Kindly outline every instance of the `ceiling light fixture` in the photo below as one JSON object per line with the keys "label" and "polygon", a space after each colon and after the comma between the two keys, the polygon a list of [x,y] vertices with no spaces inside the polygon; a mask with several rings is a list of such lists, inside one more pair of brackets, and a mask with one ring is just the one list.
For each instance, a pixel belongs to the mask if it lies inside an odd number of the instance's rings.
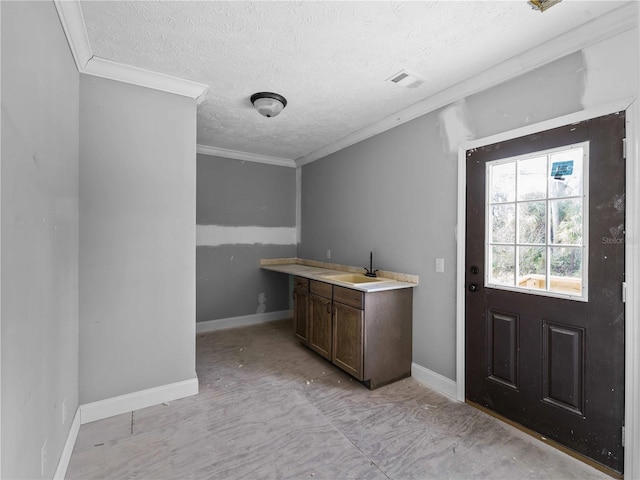
{"label": "ceiling light fixture", "polygon": [[284,97],[278,94],[269,92],[260,92],[253,94],[250,98],[251,102],[260,114],[266,117],[275,117],[286,107],[287,101]]}
{"label": "ceiling light fixture", "polygon": [[528,3],[534,10],[539,10],[540,12],[544,12],[544,11],[562,1],[563,0],[529,0]]}

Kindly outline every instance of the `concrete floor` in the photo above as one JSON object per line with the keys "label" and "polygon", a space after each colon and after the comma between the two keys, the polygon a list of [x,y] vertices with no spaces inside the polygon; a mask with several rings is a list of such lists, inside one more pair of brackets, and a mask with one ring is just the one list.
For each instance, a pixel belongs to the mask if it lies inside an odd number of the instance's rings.
{"label": "concrete floor", "polygon": [[610,477],[469,406],[436,393],[410,378],[371,392],[293,339],[290,320],[197,335],[197,372],[200,383],[200,395],[82,425],[67,472],[67,479],[382,479],[597,479]]}

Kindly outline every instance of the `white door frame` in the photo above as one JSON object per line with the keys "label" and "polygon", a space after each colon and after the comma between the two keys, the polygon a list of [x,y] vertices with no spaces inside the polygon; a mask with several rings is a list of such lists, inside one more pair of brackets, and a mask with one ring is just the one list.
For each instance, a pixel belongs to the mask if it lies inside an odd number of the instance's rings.
{"label": "white door frame", "polygon": [[456,302],[456,396],[459,401],[465,401],[465,292],[466,206],[466,151],[472,149],[508,140],[625,110],[626,114],[627,159],[626,164],[626,214],[625,259],[626,294],[625,313],[625,445],[624,474],[626,478],[635,479],[640,477],[640,403],[640,294],[640,211],[640,170],[638,163],[640,153],[639,146],[638,116],[640,112],[637,100],[630,98],[600,107],[585,110],[507,132],[464,143],[459,147],[458,154],[457,257]]}

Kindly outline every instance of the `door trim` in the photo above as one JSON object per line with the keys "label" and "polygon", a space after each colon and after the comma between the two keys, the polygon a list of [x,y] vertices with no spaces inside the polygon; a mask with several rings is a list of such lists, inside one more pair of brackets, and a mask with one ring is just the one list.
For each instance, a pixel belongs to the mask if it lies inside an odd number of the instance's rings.
{"label": "door trim", "polygon": [[466,154],[467,150],[516,138],[625,110],[626,114],[627,159],[626,164],[626,224],[625,247],[625,274],[627,289],[625,308],[625,448],[624,470],[626,478],[640,478],[640,455],[631,453],[640,451],[640,296],[640,225],[640,169],[637,164],[640,159],[638,122],[639,106],[635,98],[629,98],[602,106],[578,112],[462,144],[458,150],[458,197],[456,237],[457,241],[456,312],[456,396],[459,401],[465,402],[465,315],[466,185]]}

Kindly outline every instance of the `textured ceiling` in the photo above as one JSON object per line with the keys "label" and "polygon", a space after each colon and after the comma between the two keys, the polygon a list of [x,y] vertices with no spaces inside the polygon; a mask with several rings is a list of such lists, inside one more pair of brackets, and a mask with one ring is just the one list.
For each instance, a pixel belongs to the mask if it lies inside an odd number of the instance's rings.
{"label": "textured ceiling", "polygon": [[[567,0],[543,13],[532,10],[525,1],[474,1],[350,2],[301,1],[295,2],[252,1],[162,2],[132,1],[82,1],[81,5],[93,54],[102,58],[211,85],[207,95],[198,108],[198,144],[288,159],[299,158],[380,120],[528,49],[544,47],[544,42],[628,2]],[[273,91],[284,95],[290,103],[277,118],[264,118],[250,105],[249,96],[257,91]],[[385,81],[403,68],[415,73],[425,80],[418,88],[410,89]]]}

